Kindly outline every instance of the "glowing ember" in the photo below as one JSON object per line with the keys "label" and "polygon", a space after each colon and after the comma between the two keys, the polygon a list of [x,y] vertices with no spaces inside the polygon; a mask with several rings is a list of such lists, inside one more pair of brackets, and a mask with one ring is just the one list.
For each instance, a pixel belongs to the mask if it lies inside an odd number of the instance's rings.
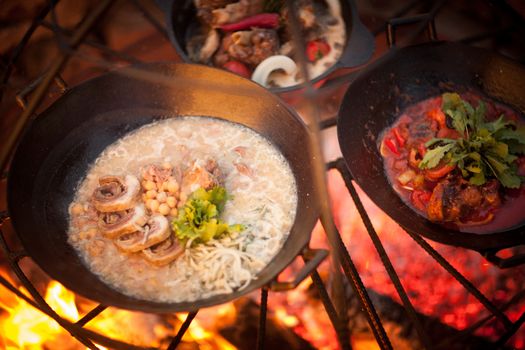
{"label": "glowing ember", "polygon": [[[444,323],[461,330],[468,327],[488,313],[481,304],[466,292],[464,288],[429,256],[400,228],[371,202],[363,193],[358,192],[413,304],[419,312],[438,318]],[[86,349],[52,319],[6,290],[0,290],[0,324],[0,348],[12,350],[17,349],[31,350],[55,348]],[[309,277],[294,290],[283,293],[270,293],[268,303],[268,320],[284,328],[291,329],[317,349],[328,350],[339,350],[335,332]],[[341,178],[337,172],[331,171],[328,176],[336,223],[366,286],[395,300],[399,299],[392,283],[383,267]],[[108,308],[87,324],[87,328],[112,338],[136,345],[162,347],[174,336],[186,318],[188,314],[177,314],[173,317]],[[521,289],[525,280],[525,270],[521,268],[503,271],[489,264],[478,253],[429,242],[452,264],[497,305],[502,305]],[[236,306],[233,302],[215,307],[200,310],[183,338],[183,342],[193,344],[191,348],[233,350],[237,348],[221,335],[221,330],[238,322]],[[44,297],[49,304],[61,317],[74,322],[96,305],[92,302],[77,297],[57,282],[50,281]],[[352,349],[374,349],[379,348],[372,335],[368,334],[351,334]],[[313,231],[311,244],[312,248],[327,248],[326,237],[319,223]],[[476,334],[495,339],[503,333],[502,327],[492,322],[480,329]],[[303,264],[299,258],[280,275],[282,280],[291,279]],[[509,343],[519,349],[525,349],[525,330],[520,330]],[[505,312],[512,321],[516,320],[525,309],[522,303]],[[321,275],[328,276],[328,262],[324,262],[318,270]],[[248,297],[257,302],[260,296],[259,292],[254,292]],[[390,335],[395,332],[391,329],[387,329]],[[21,287],[20,292],[28,293]]]}

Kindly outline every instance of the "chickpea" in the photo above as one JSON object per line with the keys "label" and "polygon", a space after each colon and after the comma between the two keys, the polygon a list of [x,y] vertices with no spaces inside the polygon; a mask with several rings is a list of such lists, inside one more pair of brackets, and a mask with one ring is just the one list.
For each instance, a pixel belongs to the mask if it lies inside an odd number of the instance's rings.
{"label": "chickpea", "polygon": [[170,210],[170,215],[174,217],[176,217],[178,214],[178,210],[175,208],[174,208]]}
{"label": "chickpea", "polygon": [[172,167],[170,163],[168,162],[164,162],[162,165],[163,168],[166,169],[172,169]]}
{"label": "chickpea", "polygon": [[84,208],[82,204],[78,203],[77,203],[72,206],[71,211],[73,215],[80,215],[84,213]]}
{"label": "chickpea", "polygon": [[170,196],[166,198],[166,202],[170,208],[175,208],[175,207],[177,203],[177,201],[175,197],[171,196]]}
{"label": "chickpea", "polygon": [[153,190],[148,190],[146,193],[147,198],[153,199],[157,197],[157,191]]}
{"label": "chickpea", "polygon": [[162,185],[162,190],[164,191],[168,191],[169,183],[170,182],[163,182]]}
{"label": "chickpea", "polygon": [[179,184],[175,181],[169,181],[167,184],[167,189],[170,193],[174,194],[175,193],[179,190]]}
{"label": "chickpea", "polygon": [[163,215],[168,215],[170,212],[170,207],[165,203],[161,203],[159,207],[159,213]]}
{"label": "chickpea", "polygon": [[162,192],[158,193],[156,197],[159,202],[159,203],[163,203],[166,202],[167,198],[167,196],[165,192]]}
{"label": "chickpea", "polygon": [[156,212],[159,208],[160,205],[158,201],[153,199],[152,199],[150,203],[150,206],[149,207],[152,212]]}
{"label": "chickpea", "polygon": [[157,188],[156,184],[152,181],[146,181],[146,183],[144,187],[147,191],[154,190],[158,189]]}

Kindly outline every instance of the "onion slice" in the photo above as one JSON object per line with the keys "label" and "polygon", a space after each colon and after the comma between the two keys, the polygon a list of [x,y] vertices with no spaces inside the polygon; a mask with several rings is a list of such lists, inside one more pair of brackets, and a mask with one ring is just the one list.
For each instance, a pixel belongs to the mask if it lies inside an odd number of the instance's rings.
{"label": "onion slice", "polygon": [[251,79],[256,82],[264,86],[267,86],[267,81],[269,76],[273,71],[278,70],[284,70],[287,74],[291,75],[297,71],[297,65],[292,59],[287,56],[281,55],[274,55],[276,56],[271,56],[262,61],[255,69],[252,75]]}

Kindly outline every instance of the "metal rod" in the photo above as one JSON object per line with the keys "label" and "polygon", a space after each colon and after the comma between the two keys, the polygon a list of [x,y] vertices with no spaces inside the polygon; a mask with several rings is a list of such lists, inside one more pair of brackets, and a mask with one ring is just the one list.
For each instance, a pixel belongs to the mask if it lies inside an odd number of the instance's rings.
{"label": "metal rod", "polygon": [[[450,337],[444,340],[436,346],[436,349],[446,349],[450,347],[450,344],[454,344],[460,340],[472,335],[476,331],[486,323],[495,317],[494,314],[489,314],[468,327],[468,328],[461,330],[457,336]],[[515,295],[507,302],[502,306],[501,310],[504,311],[514,304],[519,302],[525,295],[525,290],[522,290]]]}
{"label": "metal rod", "polygon": [[[319,109],[315,100],[315,90],[309,78],[309,72],[307,67],[306,44],[302,36],[296,7],[297,3],[292,0],[286,0],[286,5],[289,11],[289,27],[296,52],[298,56],[298,65],[304,79],[304,89],[307,103],[306,107],[308,112],[306,114],[309,133],[309,146],[312,156],[311,162],[313,179],[317,190],[316,197],[320,205],[320,219],[332,248],[332,262],[331,271],[335,279],[342,278],[340,270],[342,249],[338,245],[338,235],[332,215],[330,201],[326,179],[325,166],[322,150],[322,138],[319,126]],[[335,297],[334,304],[342,310],[337,311],[341,315],[346,315],[345,302],[341,299],[342,291],[335,291],[334,295]],[[342,282],[334,285],[335,288],[342,288]],[[376,326],[381,322],[375,322]],[[347,327],[347,323],[343,326]]]}
{"label": "metal rod", "polygon": [[509,318],[491,302],[468,280],[457,270],[444,258],[422,238],[418,235],[406,231],[415,242],[419,245],[450,274],[469,292],[504,324],[507,329],[512,325],[512,323]]}
{"label": "metal rod", "polygon": [[341,348],[345,350],[351,350],[351,346],[349,340],[349,335],[348,328],[341,320],[333,304],[321,278],[317,270],[312,273],[311,277],[316,288],[320,296],[324,306],[327,313],[341,345]]}
{"label": "metal rod", "polygon": [[392,281],[397,292],[400,297],[410,319],[418,334],[423,346],[426,348],[430,348],[431,344],[425,332],[414,308],[389,258],[383,246],[359,197],[355,188],[352,183],[351,176],[342,158],[337,164],[337,168],[341,173],[352,198],[369,235],[391,280]]}
{"label": "metal rod", "polygon": [[[64,319],[54,311],[44,299],[17,264],[17,263],[11,260],[8,260],[11,269],[26,288],[33,299],[33,303],[31,305],[35,306],[57,322],[60,326],[68,331],[71,335],[88,348],[94,350],[98,350],[98,347],[83,335],[79,333],[77,328],[73,327],[71,323]],[[1,239],[0,239],[2,248],[5,250],[7,247],[3,238],[3,234],[0,234]]]}
{"label": "metal rod", "polygon": [[503,336],[501,336],[495,344],[495,348],[501,348],[521,327],[525,322],[525,311],[516,322],[512,324],[512,325]]}
{"label": "metal rod", "polygon": [[257,334],[256,350],[263,350],[265,345],[266,331],[267,312],[268,292],[268,288],[264,287],[261,290],[260,312],[259,315],[259,326]]}
{"label": "metal rod", "polygon": [[[29,28],[28,28],[19,44],[16,46],[10,58],[2,75],[1,82],[2,87],[6,84],[11,74],[13,65],[20,55],[36,29],[40,24],[40,23],[47,15],[52,8],[57,4],[59,0],[47,4],[42,10],[34,19]],[[3,90],[0,90],[0,102],[3,95]]]}
{"label": "metal rod", "polygon": [[[29,101],[27,109],[23,111],[19,118],[15,121],[13,129],[7,136],[2,147],[0,149],[0,172],[6,169],[10,156],[14,149],[19,136],[26,125],[29,119],[41,102],[45,96],[48,88],[55,76],[63,67],[70,57],[70,53],[62,53],[58,59],[54,62],[41,83],[35,91],[33,98]],[[71,48],[78,47],[92,27],[109,8],[114,2],[110,0],[102,0],[86,17],[82,22],[78,28],[73,34],[70,43]]]}
{"label": "metal rod", "polygon": [[157,20],[138,0],[132,0],[132,2],[139,10],[142,14],[157,30],[165,39],[169,40],[169,37],[167,33],[167,29],[158,21]]}
{"label": "metal rod", "polygon": [[76,326],[77,325],[81,327],[85,326],[85,325],[96,317],[107,308],[107,306],[100,304],[99,304],[85,315],[81,319],[76,322]]}
{"label": "metal rod", "polygon": [[[100,42],[96,41],[92,39],[87,38],[81,43],[99,50],[107,56],[113,57],[133,64],[137,64],[142,63],[142,61],[134,57],[123,52],[114,50]],[[47,21],[42,21],[41,24],[43,27],[48,29],[56,33],[57,29],[63,32],[63,34],[70,35],[70,31],[68,31],[62,28],[57,28],[51,23]],[[69,47],[61,47],[63,52],[71,52],[72,56],[74,50],[70,50]]]}
{"label": "metal rod", "polygon": [[177,347],[180,343],[181,342],[184,335],[188,329],[191,323],[197,314],[199,310],[192,312],[188,314],[177,334],[173,339],[167,348],[167,350],[173,350],[177,348]]}

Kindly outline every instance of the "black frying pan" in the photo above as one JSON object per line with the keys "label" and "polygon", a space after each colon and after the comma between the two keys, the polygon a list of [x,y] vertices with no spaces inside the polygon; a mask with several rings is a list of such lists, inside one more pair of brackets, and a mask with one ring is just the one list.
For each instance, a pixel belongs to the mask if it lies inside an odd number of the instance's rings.
{"label": "black frying pan", "polygon": [[[269,283],[305,248],[318,215],[318,209],[309,168],[310,156],[306,148],[297,146],[307,144],[307,128],[296,115],[283,105],[282,101],[257,84],[232,74],[211,68],[181,64],[157,64],[129,68],[99,77],[72,89],[35,120],[22,139],[14,156],[8,179],[8,203],[14,226],[27,252],[48,274],[79,294],[107,305],[152,312],[188,311],[229,301]],[[67,243],[68,207],[73,198],[75,188],[85,175],[89,165],[94,161],[104,148],[132,130],[158,119],[185,115],[216,117],[243,124],[266,137],[278,147],[289,162],[297,181],[298,197],[297,215],[289,237],[279,253],[248,287],[242,290],[189,303],[161,303],[134,299],[117,292],[106,285],[84,266],[73,248]],[[317,253],[308,268],[319,263],[326,255],[326,250]],[[144,80],[144,72],[153,73],[158,80]],[[138,74],[140,78],[129,77]],[[307,273],[301,272],[303,279]]]}
{"label": "black frying pan", "polygon": [[501,232],[486,234],[467,233],[446,229],[440,225],[431,223],[423,217],[418,215],[403,202],[391,187],[383,170],[383,161],[378,149],[378,135],[395,121],[401,111],[406,107],[424,99],[449,91],[462,91],[471,90],[493,98],[513,107],[521,113],[525,112],[525,67],[502,57],[483,50],[452,43],[433,43],[395,50],[372,66],[352,83],[345,95],[339,112],[338,123],[338,134],[340,146],[347,165],[352,175],[359,185],[376,204],[406,230],[423,235],[433,240],[447,244],[465,247],[481,251],[496,250],[525,243],[525,231],[523,227]]}
{"label": "black frying pan", "polygon": [[[354,0],[340,0],[341,14],[345,23],[346,37],[345,47],[341,56],[335,64],[319,76],[312,80],[313,83],[320,81],[339,68],[348,68],[357,66],[363,64],[369,60],[374,52],[375,44],[374,37],[367,28],[361,21],[358,14],[357,7]],[[200,24],[196,17],[196,11],[193,0],[156,0],[156,2],[165,14],[167,30],[169,37],[173,44],[179,56],[186,62],[191,63],[186,51],[186,43],[193,33],[198,32]],[[302,84],[281,88],[270,88],[271,91],[280,94],[293,92],[302,88]]]}

